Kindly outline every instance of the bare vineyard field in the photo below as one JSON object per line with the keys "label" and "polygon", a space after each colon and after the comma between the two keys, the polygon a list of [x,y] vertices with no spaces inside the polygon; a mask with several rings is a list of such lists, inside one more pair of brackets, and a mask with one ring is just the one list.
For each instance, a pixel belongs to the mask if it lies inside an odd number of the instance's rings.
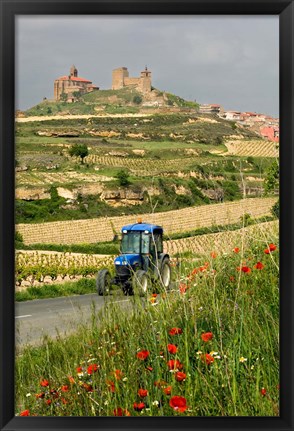
{"label": "bare vineyard field", "polygon": [[[184,232],[203,227],[207,227],[215,225],[224,225],[238,222],[242,216],[246,213],[250,214],[252,218],[270,215],[270,210],[277,198],[253,198],[243,199],[239,201],[193,207],[158,213],[142,214],[143,221],[163,226],[166,235],[178,232]],[[119,232],[123,225],[136,222],[136,216],[119,216],[115,217],[102,217],[94,219],[81,220],[57,222],[51,222],[36,224],[19,224],[15,227],[22,236],[25,244],[35,244],[39,243],[54,244],[66,244],[93,243],[105,241],[112,241],[114,234]]]}
{"label": "bare vineyard field", "polygon": [[85,162],[89,164],[96,164],[109,167],[121,167],[129,169],[132,173],[138,173],[141,175],[154,175],[162,172],[173,171],[177,171],[204,162],[204,158],[196,157],[183,158],[167,159],[158,159],[136,158],[104,156],[94,155],[90,155],[85,158]]}
{"label": "bare vineyard field", "polygon": [[208,234],[175,240],[165,241],[165,250],[172,256],[176,253],[182,253],[188,251],[197,254],[209,254],[210,252],[214,252],[218,254],[229,253],[236,247],[242,249],[247,249],[253,241],[258,241],[266,247],[270,242],[277,242],[278,234],[278,221],[271,221],[250,226],[234,231],[226,231],[212,234]]}
{"label": "bare vineyard field", "polygon": [[260,140],[256,141],[252,140],[235,140],[231,141],[224,142],[229,151],[225,155],[247,156],[258,157],[270,157],[274,158],[279,156],[279,151],[276,143],[265,140]]}

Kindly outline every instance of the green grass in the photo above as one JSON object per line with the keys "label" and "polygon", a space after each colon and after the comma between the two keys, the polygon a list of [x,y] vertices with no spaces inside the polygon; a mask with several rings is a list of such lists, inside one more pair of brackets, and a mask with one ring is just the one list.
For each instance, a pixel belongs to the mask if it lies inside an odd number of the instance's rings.
{"label": "green grass", "polygon": [[82,295],[96,292],[96,288],[95,279],[83,278],[77,281],[67,282],[60,284],[46,284],[37,286],[33,286],[29,287],[25,290],[16,292],[15,295],[15,301],[20,302],[37,299],[51,298],[67,296],[78,295]]}
{"label": "green grass", "polygon": [[[131,301],[134,306],[123,312],[119,304],[109,303],[99,314],[92,306],[90,323],[79,326],[76,334],[63,338],[59,335],[57,340],[45,339],[39,347],[26,347],[18,352],[16,359],[16,415],[28,408],[30,415],[43,416],[113,416],[116,409],[121,408],[125,414],[133,416],[198,416],[202,417],[279,416],[279,300],[278,277],[278,250],[265,254],[263,245],[252,243],[251,249],[217,258],[206,257],[196,264],[189,260],[180,266],[179,275],[187,289],[185,294],[177,289],[166,295],[143,301],[134,296]],[[170,404],[176,395],[186,399],[187,409],[182,412],[173,409]],[[186,375],[183,381],[176,380],[182,375],[169,371],[169,360],[179,360],[178,369]],[[136,356],[141,350],[149,352],[145,359],[140,359]],[[134,408],[134,403],[145,403],[141,413]],[[141,399],[138,393],[139,388],[147,390],[147,396]],[[181,328],[181,334],[170,335],[171,328]],[[209,342],[202,339],[202,333],[212,333]],[[247,265],[251,272],[243,272],[236,268]],[[256,262],[263,262],[263,269],[255,269]],[[169,353],[168,344],[174,345],[174,353]],[[166,387],[170,387],[171,395],[166,394]]]}

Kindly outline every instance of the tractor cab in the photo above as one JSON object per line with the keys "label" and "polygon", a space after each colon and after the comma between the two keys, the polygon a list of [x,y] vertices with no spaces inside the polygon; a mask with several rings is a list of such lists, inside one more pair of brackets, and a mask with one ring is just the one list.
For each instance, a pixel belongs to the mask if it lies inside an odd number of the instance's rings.
{"label": "tractor cab", "polygon": [[138,222],[140,223],[124,226],[121,231],[122,235],[121,246],[121,255],[115,259],[115,265],[126,265],[132,267],[139,265],[147,271],[151,263],[156,261],[161,253],[163,252],[163,240],[162,242],[163,231],[162,227],[155,225]]}
{"label": "tractor cab", "polygon": [[120,285],[125,294],[138,292],[141,295],[145,295],[149,287],[152,283],[157,282],[161,284],[165,289],[169,288],[171,280],[171,271],[169,255],[163,252],[163,229],[161,226],[145,223],[140,220],[136,223],[124,226],[121,230],[122,237],[121,242],[120,255],[114,259],[115,275],[112,279],[109,271],[105,269],[98,272],[97,279],[97,288],[99,296],[108,293],[110,285]]}

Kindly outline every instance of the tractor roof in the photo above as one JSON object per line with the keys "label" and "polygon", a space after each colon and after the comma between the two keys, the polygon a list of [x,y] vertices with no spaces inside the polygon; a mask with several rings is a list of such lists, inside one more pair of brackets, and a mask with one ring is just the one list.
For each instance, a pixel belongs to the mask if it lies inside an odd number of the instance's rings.
{"label": "tractor roof", "polygon": [[160,231],[161,234],[163,232],[163,228],[161,226],[145,223],[137,223],[128,225],[122,227],[122,233],[124,230],[131,231],[147,231],[151,233],[155,231],[155,230]]}

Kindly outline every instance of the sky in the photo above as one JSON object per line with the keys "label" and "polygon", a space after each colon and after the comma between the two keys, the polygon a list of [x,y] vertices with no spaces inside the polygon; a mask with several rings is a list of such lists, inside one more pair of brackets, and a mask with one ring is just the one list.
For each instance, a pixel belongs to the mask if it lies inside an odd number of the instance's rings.
{"label": "sky", "polygon": [[226,110],[249,111],[268,114],[275,117],[279,117],[279,16],[211,16],[199,15],[195,16],[113,15],[96,16],[44,15],[17,15],[16,20],[16,109],[25,110],[41,102],[43,98],[53,99],[54,80],[63,75],[68,75],[71,66],[75,65],[78,70],[78,75],[91,81],[101,89],[111,89],[112,69],[124,66],[128,68],[130,77],[137,77],[147,64],[152,73],[152,85],[159,90],[170,92],[186,99],[203,103],[213,103],[222,105]]}

